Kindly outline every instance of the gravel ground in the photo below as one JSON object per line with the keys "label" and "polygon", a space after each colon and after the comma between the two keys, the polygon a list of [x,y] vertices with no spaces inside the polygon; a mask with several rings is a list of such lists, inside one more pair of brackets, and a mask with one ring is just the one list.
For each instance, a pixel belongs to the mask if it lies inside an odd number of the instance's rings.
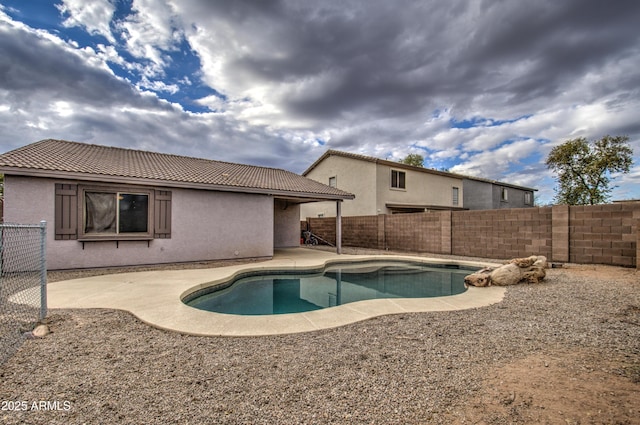
{"label": "gravel ground", "polygon": [[[482,309],[385,316],[331,330],[292,335],[244,338],[187,336],[148,327],[127,312],[108,310],[51,310],[47,321],[53,333],[43,338],[27,340],[15,355],[0,367],[0,421],[4,424],[169,424],[404,424],[603,423],[640,424],[640,275],[633,269],[611,267],[570,265],[550,270],[544,284],[509,287],[504,302]],[[70,277],[62,272],[51,279]]]}

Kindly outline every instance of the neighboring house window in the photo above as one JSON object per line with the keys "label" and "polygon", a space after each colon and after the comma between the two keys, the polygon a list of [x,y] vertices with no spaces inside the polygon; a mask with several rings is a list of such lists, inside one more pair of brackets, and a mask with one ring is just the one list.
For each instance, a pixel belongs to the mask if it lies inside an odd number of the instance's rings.
{"label": "neighboring house window", "polygon": [[392,170],[391,173],[391,188],[402,189],[406,189],[406,174],[404,171]]}
{"label": "neighboring house window", "polygon": [[329,186],[335,188],[337,187],[336,181],[336,177],[334,175],[333,177],[329,177]]}
{"label": "neighboring house window", "polygon": [[452,204],[455,206],[459,205],[459,188],[457,187],[453,187],[452,190]]}
{"label": "neighboring house window", "polygon": [[506,202],[508,201],[508,192],[507,188],[503,187],[501,187],[501,201]]}
{"label": "neighboring house window", "polygon": [[171,238],[171,191],[144,188],[134,188],[110,186],[86,186],[70,184],[56,184],[55,213],[55,240],[110,240]]}
{"label": "neighboring house window", "polygon": [[533,199],[533,197],[531,192],[525,192],[524,195],[524,201],[525,205],[532,205],[533,203],[532,197]]}

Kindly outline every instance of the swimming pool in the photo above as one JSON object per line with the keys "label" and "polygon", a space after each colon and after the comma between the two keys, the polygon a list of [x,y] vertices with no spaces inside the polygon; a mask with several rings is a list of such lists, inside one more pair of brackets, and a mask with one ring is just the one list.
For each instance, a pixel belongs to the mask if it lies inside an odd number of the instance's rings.
{"label": "swimming pool", "polygon": [[220,313],[243,315],[272,315],[313,311],[365,300],[388,298],[426,298],[441,297],[459,294],[465,291],[464,277],[478,268],[444,264],[429,264],[414,262],[384,261],[332,264],[323,269],[303,272],[279,270],[252,272],[237,277],[232,281],[199,290],[184,298],[183,302],[192,307],[202,310]]}

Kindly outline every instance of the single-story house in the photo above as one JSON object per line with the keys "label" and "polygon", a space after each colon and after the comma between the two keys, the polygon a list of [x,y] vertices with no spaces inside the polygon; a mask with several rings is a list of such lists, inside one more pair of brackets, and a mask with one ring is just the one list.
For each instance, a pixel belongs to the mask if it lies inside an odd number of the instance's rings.
{"label": "single-story house", "polygon": [[49,139],[40,141],[0,155],[0,173],[4,173],[4,221],[8,223],[37,223],[43,220],[47,222],[47,264],[49,269],[61,269],[137,265],[239,258],[271,258],[275,248],[300,246],[300,204],[321,201],[336,203],[355,198],[352,194],[284,170],[144,151]]}
{"label": "single-story house", "polygon": [[[505,183],[425,168],[367,156],[334,150],[328,150],[301,175],[356,195],[355,200],[344,204],[342,211],[342,216],[356,216],[444,210],[490,209],[502,207],[516,207],[533,206],[533,189]],[[330,203],[320,202],[301,206],[301,220],[311,217],[336,217],[336,208]],[[498,202],[493,202],[495,198],[494,191],[498,194]],[[517,201],[522,197],[522,202]]]}

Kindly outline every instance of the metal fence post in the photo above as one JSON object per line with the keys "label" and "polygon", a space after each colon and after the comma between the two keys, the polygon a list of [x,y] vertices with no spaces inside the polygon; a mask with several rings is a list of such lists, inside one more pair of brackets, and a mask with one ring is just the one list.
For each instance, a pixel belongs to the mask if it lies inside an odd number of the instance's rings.
{"label": "metal fence post", "polygon": [[40,221],[40,290],[41,294],[40,313],[40,320],[44,319],[47,314],[47,281],[46,258],[46,221]]}

